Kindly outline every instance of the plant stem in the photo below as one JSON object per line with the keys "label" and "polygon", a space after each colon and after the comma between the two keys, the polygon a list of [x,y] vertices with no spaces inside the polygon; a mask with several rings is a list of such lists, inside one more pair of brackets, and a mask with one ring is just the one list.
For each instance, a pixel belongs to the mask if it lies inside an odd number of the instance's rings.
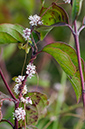
{"label": "plant stem", "polygon": [[14,126],[10,121],[3,119],[0,121],[1,124],[1,122],[5,122],[9,123],[13,128]]}
{"label": "plant stem", "polygon": [[5,85],[13,99],[17,101],[17,100],[13,94],[9,86],[6,81],[4,76],[0,68],[0,74],[3,81]]}
{"label": "plant stem", "polygon": [[[15,128],[13,129],[18,129],[18,121],[15,117]],[[15,110],[19,107],[19,103],[18,101],[15,105]]]}
{"label": "plant stem", "polygon": [[80,75],[81,81],[82,91],[82,95],[84,110],[85,108],[85,95],[84,82],[83,74],[82,69],[81,61],[80,50],[79,41],[79,37],[77,29],[76,19],[74,22],[74,29],[75,33],[74,36],[76,48],[77,57],[78,59],[78,63]]}

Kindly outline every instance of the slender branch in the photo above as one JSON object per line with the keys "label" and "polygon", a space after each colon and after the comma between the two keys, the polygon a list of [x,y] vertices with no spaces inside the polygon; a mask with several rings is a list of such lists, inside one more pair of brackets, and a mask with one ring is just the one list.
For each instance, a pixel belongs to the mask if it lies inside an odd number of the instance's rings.
{"label": "slender branch", "polygon": [[76,19],[74,22],[74,29],[75,33],[74,36],[76,48],[77,57],[78,59],[78,63],[80,75],[81,81],[82,91],[82,95],[84,110],[85,108],[85,94],[84,90],[85,92],[84,87],[84,81],[82,69],[81,60],[80,51],[79,40],[79,36],[77,30]]}
{"label": "slender branch", "polygon": [[84,25],[79,29],[78,34],[80,34],[80,33],[85,27],[85,25]]}
{"label": "slender branch", "polygon": [[14,129],[14,126],[10,121],[3,119],[0,121],[0,123],[2,122],[6,122],[9,123]]}
{"label": "slender branch", "polygon": [[17,100],[13,94],[9,86],[6,81],[4,76],[0,68],[0,74],[3,81],[5,85],[13,99],[17,101]]}
{"label": "slender branch", "polygon": [[72,25],[66,24],[64,26],[70,27],[69,28],[73,34],[74,36],[74,32],[72,27],[70,26]]}

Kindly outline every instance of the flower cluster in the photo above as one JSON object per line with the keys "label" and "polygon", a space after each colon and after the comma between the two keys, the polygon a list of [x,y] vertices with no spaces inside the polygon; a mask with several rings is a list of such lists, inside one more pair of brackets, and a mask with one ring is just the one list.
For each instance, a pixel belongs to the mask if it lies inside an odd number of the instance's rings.
{"label": "flower cluster", "polygon": [[35,71],[36,67],[31,63],[28,64],[26,70],[27,68],[26,74],[28,74],[28,76],[30,79],[33,75],[34,74],[36,73],[36,69]]}
{"label": "flower cluster", "polygon": [[64,2],[70,4],[71,2],[71,0],[63,0]]}
{"label": "flower cluster", "polygon": [[31,29],[25,28],[27,29],[23,30],[23,34],[24,32],[23,36],[25,39],[26,40],[30,41],[32,39],[30,37],[31,33]]}
{"label": "flower cluster", "polygon": [[18,121],[26,119],[25,118],[26,113],[24,109],[21,108],[23,107],[19,108],[19,107],[15,110],[15,114],[14,112],[13,115]]}
{"label": "flower cluster", "polygon": [[[41,17],[36,14],[33,16],[32,15],[27,18],[31,21],[29,22],[31,26],[43,25],[42,24],[44,23],[41,21]],[[31,41],[31,36],[30,38],[31,34],[31,29],[25,28],[27,29],[23,30],[23,34],[24,32],[23,36],[25,39],[26,40]]]}
{"label": "flower cluster", "polygon": [[[15,80],[16,84],[17,83],[14,87],[14,92],[18,95],[20,92],[20,87],[22,83],[23,79],[24,81],[25,76],[21,76],[19,75]],[[23,96],[24,95],[27,93],[27,86],[25,84],[22,91]]]}
{"label": "flower cluster", "polygon": [[31,14],[31,17],[30,15],[28,19],[31,21],[29,22],[31,25],[32,26],[42,25],[44,23],[41,21],[41,17],[36,14],[33,16]]}

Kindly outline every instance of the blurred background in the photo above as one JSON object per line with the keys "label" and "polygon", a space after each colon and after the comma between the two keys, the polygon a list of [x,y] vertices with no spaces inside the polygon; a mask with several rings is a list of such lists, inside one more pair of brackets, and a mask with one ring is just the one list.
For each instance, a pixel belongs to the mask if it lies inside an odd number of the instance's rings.
{"label": "blurred background", "polygon": [[[37,58],[34,62],[34,63],[37,67],[37,71],[39,78],[39,80],[36,74],[30,81],[28,78],[27,82],[28,90],[35,90],[35,89],[46,94],[47,95],[49,100],[49,104],[47,108],[47,113],[44,119],[39,120],[39,121],[36,126],[39,129],[85,129],[85,124],[82,117],[81,119],[80,116],[83,116],[83,107],[82,102],[80,99],[80,103],[77,104],[77,103],[74,91],[66,75],[62,70],[59,65],[50,55],[44,53],[40,54],[39,54]],[[28,21],[28,17],[31,15],[37,14],[39,15],[40,10],[42,6],[40,0],[0,0],[0,24],[5,23],[19,24],[25,27],[30,27]],[[17,44],[8,44],[4,45],[0,45],[0,66],[7,81],[10,86],[10,87],[13,91],[14,83],[12,80],[13,77],[16,76],[20,75],[22,70],[23,65],[25,56],[25,51],[19,49]],[[46,36],[44,40],[38,43],[38,47],[40,51],[44,45],[55,41],[61,41],[65,42],[75,48],[74,40],[72,35],[70,31],[67,27],[57,27],[53,29],[52,29],[50,33]],[[4,101],[2,109],[3,114],[4,118],[8,119],[9,121],[10,119],[13,124],[12,112],[14,111],[14,105],[8,101]],[[80,37],[81,56],[85,61],[85,29],[81,32]],[[77,24],[78,28],[81,26],[85,12],[85,1],[83,1],[83,3],[80,15],[79,15]],[[63,0],[59,0],[56,2],[63,7],[68,13],[70,20],[70,25],[71,23],[71,6],[67,4],[60,4],[63,3]],[[1,77],[0,79],[0,91],[8,95],[9,94],[3,83]],[[0,123],[0,128],[3,129],[11,129],[11,127],[6,123]],[[50,5],[54,0],[45,0],[45,7],[49,7]],[[30,59],[31,55],[31,50],[30,53],[27,55],[26,64],[27,65]],[[25,68],[24,71],[25,73]],[[37,85],[38,82],[38,87]]]}

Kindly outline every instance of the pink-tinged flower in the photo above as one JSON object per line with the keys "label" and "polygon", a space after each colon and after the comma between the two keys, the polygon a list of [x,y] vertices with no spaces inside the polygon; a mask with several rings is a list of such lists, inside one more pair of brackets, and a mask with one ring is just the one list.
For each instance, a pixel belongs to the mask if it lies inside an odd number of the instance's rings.
{"label": "pink-tinged flower", "polygon": [[27,97],[26,96],[26,100],[24,97],[22,97],[20,98],[21,102],[28,104],[28,103],[32,104],[32,102],[31,98]]}
{"label": "pink-tinged flower", "polygon": [[30,36],[31,34],[31,29],[26,28],[26,29],[22,31],[24,32],[23,36],[25,39],[26,40],[31,40]]}
{"label": "pink-tinged flower", "polygon": [[34,26],[41,25],[44,23],[41,21],[41,17],[36,14],[33,16],[31,14],[31,17],[30,15],[28,19],[31,21],[29,22],[31,25],[32,26],[36,25]]}
{"label": "pink-tinged flower", "polygon": [[25,118],[26,113],[24,109],[21,108],[23,107],[19,108],[19,107],[15,110],[15,114],[14,112],[13,115],[18,121],[26,119]]}
{"label": "pink-tinged flower", "polygon": [[26,99],[27,105],[28,103],[32,104],[32,101],[30,97],[26,97]]}
{"label": "pink-tinged flower", "polygon": [[32,64],[30,63],[28,64],[26,70],[27,68],[26,73],[26,75],[27,73],[29,78],[31,78],[33,75],[34,74],[36,73],[36,67]]}
{"label": "pink-tinged flower", "polygon": [[63,0],[64,2],[70,4],[71,2],[71,0]]}

